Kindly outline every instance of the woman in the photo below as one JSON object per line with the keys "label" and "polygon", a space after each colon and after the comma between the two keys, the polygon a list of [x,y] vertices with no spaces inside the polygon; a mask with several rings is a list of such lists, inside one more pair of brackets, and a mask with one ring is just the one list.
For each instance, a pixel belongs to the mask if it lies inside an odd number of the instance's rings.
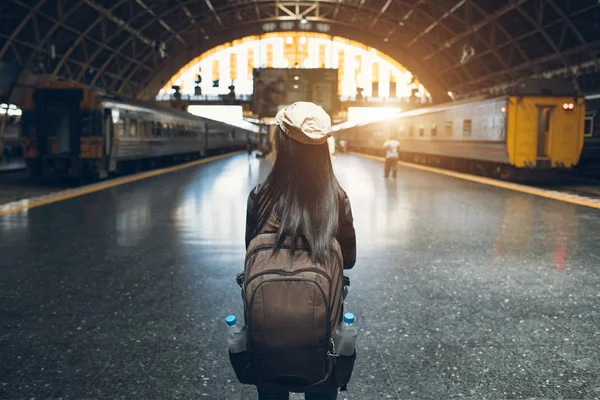
{"label": "woman", "polygon": [[[354,266],[356,258],[356,244],[352,213],[347,195],[340,186],[333,172],[327,140],[330,136],[331,126],[331,119],[324,110],[312,103],[298,102],[281,110],[276,117],[277,129],[275,134],[276,152],[276,161],[265,182],[252,190],[248,200],[246,231],[246,249],[257,233],[276,232],[279,239],[285,234],[300,234],[305,237],[312,259],[318,262],[324,262],[328,255],[334,238],[339,242],[342,252],[344,268],[349,269]],[[332,400],[337,398],[337,388],[306,393],[306,400]],[[290,398],[288,392],[275,392],[259,388],[259,400],[277,400]]]}

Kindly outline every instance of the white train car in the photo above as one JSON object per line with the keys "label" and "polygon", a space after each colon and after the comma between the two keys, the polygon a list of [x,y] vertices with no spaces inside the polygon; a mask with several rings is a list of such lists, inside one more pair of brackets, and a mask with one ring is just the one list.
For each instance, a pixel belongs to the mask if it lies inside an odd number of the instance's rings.
{"label": "white train car", "polygon": [[382,121],[359,123],[343,123],[333,128],[336,139],[347,141],[349,150],[378,155],[384,155],[383,144],[390,136],[400,141],[400,160],[493,176],[507,177],[519,169],[539,170],[573,167],[579,160],[583,139],[585,108],[583,99],[570,96],[504,96],[495,98],[478,98],[398,113]]}

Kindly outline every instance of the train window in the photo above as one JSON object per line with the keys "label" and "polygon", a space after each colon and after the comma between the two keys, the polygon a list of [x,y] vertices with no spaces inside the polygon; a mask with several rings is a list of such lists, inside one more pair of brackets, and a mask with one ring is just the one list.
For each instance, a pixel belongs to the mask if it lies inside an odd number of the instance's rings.
{"label": "train window", "polygon": [[123,137],[126,135],[125,128],[125,123],[124,119],[121,119],[117,122],[116,126],[117,136],[119,137]]}
{"label": "train window", "polygon": [[415,127],[411,126],[409,128],[409,136],[413,137],[412,136],[414,135],[414,128]]}
{"label": "train window", "polygon": [[584,131],[584,135],[585,137],[589,137],[593,136],[593,127],[594,117],[587,117],[585,118]]}
{"label": "train window", "polygon": [[445,124],[445,135],[448,136],[453,136],[453,122],[451,121],[446,121]]}
{"label": "train window", "polygon": [[141,125],[142,133],[140,134],[144,136],[142,137],[152,137],[152,129],[150,121],[140,121]]}
{"label": "train window", "polygon": [[133,119],[132,119],[128,121],[129,125],[129,136],[133,136],[133,137],[137,136],[137,120]]}
{"label": "train window", "polygon": [[423,125],[421,125],[419,129],[419,136],[424,136],[425,130],[425,129]]}
{"label": "train window", "polygon": [[437,124],[434,123],[432,126],[431,131],[431,136],[433,137],[437,136]]}
{"label": "train window", "polygon": [[469,118],[469,120],[464,120],[463,123],[463,136],[466,137],[471,137],[472,129],[472,122]]}
{"label": "train window", "polygon": [[146,135],[145,125],[145,121],[141,120],[138,120],[137,129],[138,127],[138,136],[141,137],[145,137]]}

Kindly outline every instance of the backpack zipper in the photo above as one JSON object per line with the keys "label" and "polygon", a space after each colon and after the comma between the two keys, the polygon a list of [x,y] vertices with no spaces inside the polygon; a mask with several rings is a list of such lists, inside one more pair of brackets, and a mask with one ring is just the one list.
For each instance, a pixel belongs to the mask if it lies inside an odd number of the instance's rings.
{"label": "backpack zipper", "polygon": [[270,274],[274,274],[282,276],[292,276],[304,272],[313,272],[321,275],[325,277],[331,287],[332,283],[331,278],[328,274],[321,270],[317,268],[305,268],[292,271],[285,271],[277,269],[271,269],[259,272],[259,273],[252,275],[252,277],[244,283],[245,290],[249,284],[255,279],[261,276]]}
{"label": "backpack zipper", "polygon": [[[253,249],[248,253],[247,254],[245,258],[245,264],[247,264],[249,258],[253,255],[261,251],[262,251],[275,248],[275,246],[271,244],[263,244],[258,246]],[[286,249],[290,249],[290,245],[283,245],[279,248]]]}
{"label": "backpack zipper", "polygon": [[[258,252],[270,249],[274,249],[276,247],[271,244],[265,244],[257,246],[253,249],[246,255],[245,260],[245,266],[247,263],[249,258]],[[343,274],[343,264],[340,256],[337,251],[336,252],[333,248],[329,250],[333,253],[338,264],[342,269],[342,276]],[[281,245],[280,249],[288,249],[292,248],[288,245]],[[305,251],[307,249],[300,248]]]}

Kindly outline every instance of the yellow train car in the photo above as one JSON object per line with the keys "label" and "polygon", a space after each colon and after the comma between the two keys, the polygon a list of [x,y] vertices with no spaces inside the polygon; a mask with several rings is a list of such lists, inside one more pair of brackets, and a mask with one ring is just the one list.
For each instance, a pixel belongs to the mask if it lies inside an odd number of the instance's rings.
{"label": "yellow train car", "polygon": [[579,161],[584,141],[585,103],[584,98],[560,97],[508,97],[507,102],[507,150],[510,164],[516,167],[544,168],[551,167],[574,167]]}

